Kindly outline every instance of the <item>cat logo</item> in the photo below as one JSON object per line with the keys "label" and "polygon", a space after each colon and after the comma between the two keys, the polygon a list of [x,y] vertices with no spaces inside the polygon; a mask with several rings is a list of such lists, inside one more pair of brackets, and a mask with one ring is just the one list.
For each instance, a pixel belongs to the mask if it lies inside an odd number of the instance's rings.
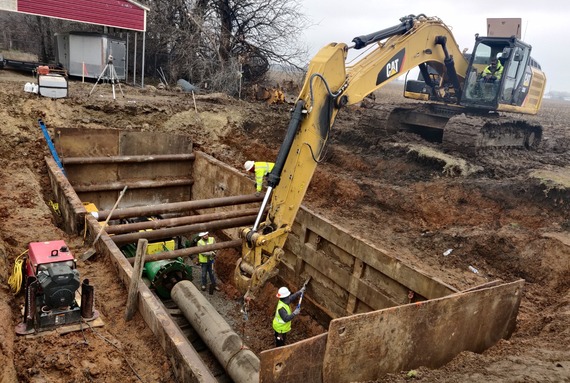
{"label": "cat logo", "polygon": [[387,64],[386,67],[386,74],[388,78],[398,73],[399,61],[399,59],[395,59],[394,61]]}
{"label": "cat logo", "polygon": [[386,65],[382,68],[378,74],[377,78],[376,85],[380,84],[395,76],[399,75],[401,73],[405,58],[405,49],[402,49],[390,59]]}

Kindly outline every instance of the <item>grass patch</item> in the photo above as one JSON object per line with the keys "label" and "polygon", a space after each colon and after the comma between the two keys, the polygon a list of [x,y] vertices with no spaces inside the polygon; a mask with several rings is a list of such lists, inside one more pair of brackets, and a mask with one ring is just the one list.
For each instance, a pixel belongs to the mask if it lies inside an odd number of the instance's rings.
{"label": "grass patch", "polygon": [[529,176],[538,180],[540,184],[546,188],[545,192],[547,193],[551,190],[555,189],[560,190],[566,190],[570,188],[570,168],[566,167],[553,170],[544,170],[546,169],[536,170],[532,171]]}
{"label": "grass patch", "polygon": [[430,162],[435,163],[442,167],[442,172],[444,175],[452,177],[461,176],[465,177],[483,170],[481,166],[471,164],[463,159],[451,156],[429,147],[416,144],[395,144],[396,147],[401,147],[406,149],[408,154],[417,159],[423,162]]}
{"label": "grass patch", "polygon": [[0,50],[0,56],[3,56],[4,59],[8,59],[20,61],[28,61],[37,62],[38,60],[38,56],[34,54],[12,50]]}

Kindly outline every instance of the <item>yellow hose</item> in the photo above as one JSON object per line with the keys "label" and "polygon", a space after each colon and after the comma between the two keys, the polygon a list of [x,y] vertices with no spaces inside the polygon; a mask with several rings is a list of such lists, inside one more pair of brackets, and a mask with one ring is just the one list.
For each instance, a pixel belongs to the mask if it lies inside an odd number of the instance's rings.
{"label": "yellow hose", "polygon": [[11,289],[14,294],[17,294],[21,289],[23,278],[23,264],[24,260],[23,256],[29,251],[27,250],[22,253],[16,258],[14,266],[12,275],[9,277],[8,282]]}

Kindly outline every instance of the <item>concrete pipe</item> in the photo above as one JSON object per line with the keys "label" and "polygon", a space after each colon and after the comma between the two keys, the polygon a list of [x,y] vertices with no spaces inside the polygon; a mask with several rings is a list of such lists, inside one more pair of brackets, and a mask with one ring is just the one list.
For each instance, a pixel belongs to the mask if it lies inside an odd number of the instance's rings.
{"label": "concrete pipe", "polygon": [[188,320],[233,380],[237,383],[250,383],[259,382],[260,360],[252,351],[245,347],[242,340],[227,323],[196,287],[189,281],[181,281],[176,284],[171,292],[171,297]]}

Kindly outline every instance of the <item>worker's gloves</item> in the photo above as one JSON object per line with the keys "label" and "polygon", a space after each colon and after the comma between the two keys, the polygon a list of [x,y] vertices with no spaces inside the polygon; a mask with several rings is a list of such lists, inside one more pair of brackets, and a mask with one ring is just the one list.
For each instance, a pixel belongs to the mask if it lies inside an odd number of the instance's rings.
{"label": "worker's gloves", "polygon": [[305,294],[304,293],[306,289],[306,286],[304,286],[300,289],[301,293]]}
{"label": "worker's gloves", "polygon": [[215,258],[216,254],[216,252],[214,251],[210,251],[208,252],[202,253],[206,256],[211,259]]}
{"label": "worker's gloves", "polygon": [[297,307],[293,312],[294,317],[295,316],[299,315],[300,311],[300,308]]}

